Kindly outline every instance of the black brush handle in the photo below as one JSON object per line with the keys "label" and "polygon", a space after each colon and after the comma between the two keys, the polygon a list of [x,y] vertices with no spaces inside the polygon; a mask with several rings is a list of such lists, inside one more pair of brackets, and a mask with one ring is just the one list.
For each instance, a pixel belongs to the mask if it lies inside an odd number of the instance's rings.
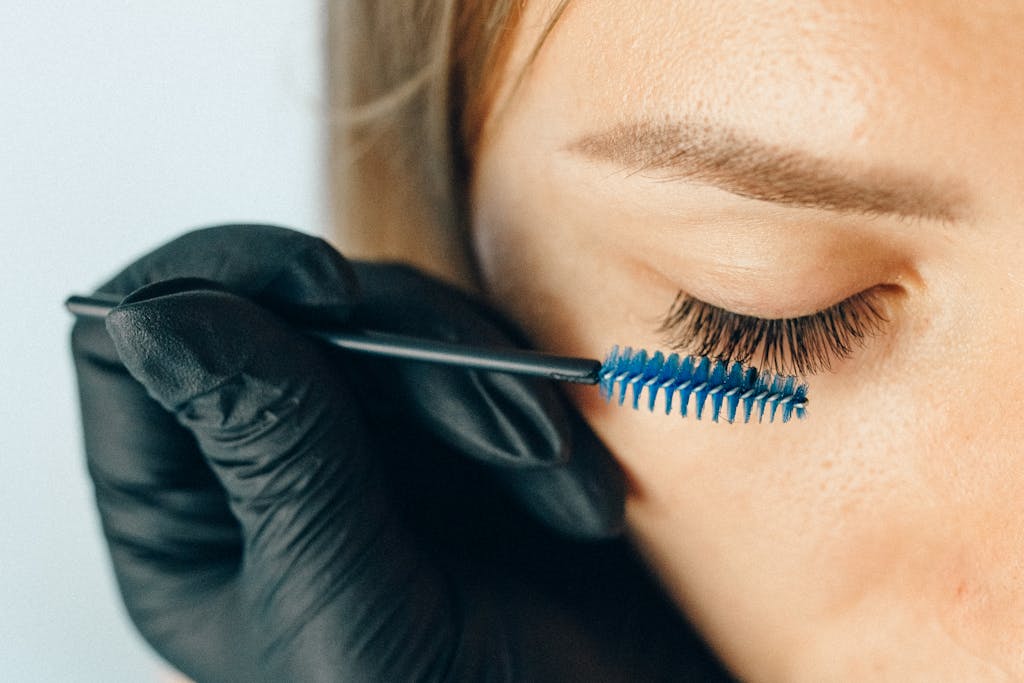
{"label": "black brush handle", "polygon": [[[470,369],[544,377],[549,379],[595,385],[598,381],[602,363],[597,360],[553,355],[539,352],[517,349],[486,348],[371,330],[338,331],[318,330],[302,330],[307,334],[323,340],[333,345],[357,352],[403,359],[451,365]],[[100,293],[93,296],[71,295],[65,302],[66,308],[78,317],[104,317],[121,301],[121,297]]]}

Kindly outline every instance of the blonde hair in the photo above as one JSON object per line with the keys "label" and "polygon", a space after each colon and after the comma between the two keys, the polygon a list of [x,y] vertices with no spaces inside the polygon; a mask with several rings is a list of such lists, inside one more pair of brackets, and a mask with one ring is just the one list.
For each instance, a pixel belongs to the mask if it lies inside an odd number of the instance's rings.
{"label": "blonde hair", "polygon": [[[345,255],[354,258],[403,260],[452,282],[471,288],[478,282],[469,247],[466,191],[474,148],[480,143],[498,81],[526,0],[328,0],[327,80],[330,108],[329,194],[334,225],[334,240]],[[569,0],[559,2],[527,63],[534,57]]]}

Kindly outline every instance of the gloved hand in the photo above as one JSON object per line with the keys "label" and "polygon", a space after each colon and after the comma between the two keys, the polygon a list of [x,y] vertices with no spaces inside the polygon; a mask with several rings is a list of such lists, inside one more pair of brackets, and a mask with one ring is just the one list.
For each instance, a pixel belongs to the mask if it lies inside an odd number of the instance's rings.
{"label": "gloved hand", "polygon": [[615,536],[622,524],[623,478],[606,451],[546,381],[371,358],[332,348],[296,331],[298,326],[364,326],[483,344],[519,342],[495,315],[474,299],[405,267],[348,263],[319,238],[269,226],[226,226],[188,233],[134,263],[99,290],[128,296],[105,321],[79,320],[72,331],[88,465],[117,580],[130,615],[146,639],[171,663],[197,681],[569,681],[707,680],[722,674],[622,540],[579,540]]}

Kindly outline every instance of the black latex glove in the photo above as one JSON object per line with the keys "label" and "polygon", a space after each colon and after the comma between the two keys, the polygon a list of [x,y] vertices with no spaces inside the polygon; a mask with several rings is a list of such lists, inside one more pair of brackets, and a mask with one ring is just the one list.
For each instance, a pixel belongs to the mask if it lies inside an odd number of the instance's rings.
{"label": "black latex glove", "polygon": [[368,358],[329,347],[296,331],[296,326],[368,326],[482,344],[510,343],[510,331],[480,303],[404,267],[348,263],[320,239],[268,226],[226,226],[189,233],[139,260],[99,290],[130,296],[103,321],[80,320],[72,332],[88,464],[118,583],[131,617],[147,640],[177,668],[199,681],[580,681],[708,680],[722,674],[622,540],[574,540],[616,535],[622,523],[623,476],[597,441],[545,381]]}

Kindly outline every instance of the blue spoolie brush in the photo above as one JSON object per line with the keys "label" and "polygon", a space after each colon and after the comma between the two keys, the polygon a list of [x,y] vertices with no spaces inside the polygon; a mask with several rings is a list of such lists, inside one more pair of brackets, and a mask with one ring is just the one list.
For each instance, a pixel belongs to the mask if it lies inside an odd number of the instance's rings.
{"label": "blue spoolie brush", "polygon": [[807,385],[798,383],[795,377],[763,372],[738,362],[712,360],[707,357],[670,355],[666,357],[659,351],[650,356],[645,350],[634,351],[628,347],[621,351],[615,346],[598,372],[602,395],[610,401],[618,387],[618,404],[623,405],[628,392],[632,387],[632,407],[638,409],[643,391],[647,390],[647,408],[652,412],[659,394],[663,395],[665,414],[670,414],[674,400],[678,400],[680,415],[688,416],[691,396],[693,400],[693,416],[701,420],[706,409],[710,409],[710,418],[717,423],[722,414],[730,424],[741,414],[743,422],[748,422],[755,413],[759,422],[766,417],[770,423],[779,415],[784,423],[795,417],[802,420],[806,415]]}
{"label": "blue spoolie brush", "polygon": [[[659,394],[664,396],[665,413],[669,415],[675,402],[681,415],[700,419],[706,415],[716,422],[722,417],[731,424],[739,417],[748,423],[755,414],[758,420],[772,422],[779,416],[782,422],[806,417],[807,385],[798,383],[795,377],[760,371],[737,362],[714,360],[704,357],[671,355],[614,347],[604,362],[516,349],[484,348],[369,330],[349,331],[304,330],[309,334],[333,345],[353,351],[390,357],[445,364],[471,369],[538,376],[555,380],[586,384],[599,384],[602,395],[610,401],[618,388],[618,403],[622,405],[631,389],[633,408],[638,410],[643,392],[647,392],[646,407],[652,412]],[[100,294],[89,297],[72,296],[64,303],[70,312],[83,317],[103,317],[122,300],[121,296]]]}

